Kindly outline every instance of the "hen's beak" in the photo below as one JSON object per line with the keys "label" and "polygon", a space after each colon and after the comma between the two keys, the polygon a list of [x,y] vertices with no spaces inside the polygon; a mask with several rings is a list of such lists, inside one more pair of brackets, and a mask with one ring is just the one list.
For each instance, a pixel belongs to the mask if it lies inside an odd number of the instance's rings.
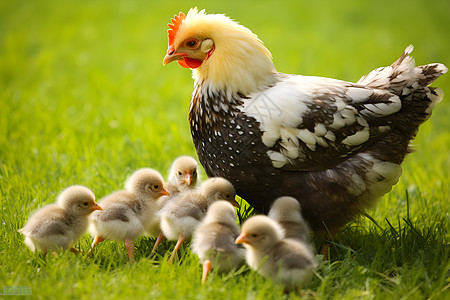
{"label": "hen's beak", "polygon": [[250,241],[245,234],[246,233],[242,233],[235,239],[235,243],[237,244],[246,243],[250,243]]}
{"label": "hen's beak", "polygon": [[184,58],[184,57],[188,55],[185,53],[176,53],[175,48],[172,44],[168,48],[167,53],[164,58],[163,61],[163,65],[166,65],[171,62],[175,60],[180,60]]}

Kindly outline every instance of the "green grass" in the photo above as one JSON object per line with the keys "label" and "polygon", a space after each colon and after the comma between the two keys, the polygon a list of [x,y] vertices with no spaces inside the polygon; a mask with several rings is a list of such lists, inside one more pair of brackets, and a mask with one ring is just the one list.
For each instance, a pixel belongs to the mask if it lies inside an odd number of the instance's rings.
{"label": "green grass", "polygon": [[[30,212],[52,201],[62,189],[73,184],[87,185],[100,198],[121,187],[127,175],[137,168],[148,166],[158,169],[165,175],[172,159],[181,154],[195,155],[188,128],[187,113],[193,83],[189,71],[172,64],[163,68],[161,63],[167,47],[166,25],[174,14],[196,5],[210,12],[226,13],[257,33],[272,52],[277,69],[282,72],[324,76],[354,81],[374,68],[392,63],[411,42],[416,46],[414,56],[418,64],[442,62],[450,66],[450,3],[446,1],[289,1],[285,2],[257,1],[223,3],[208,1],[24,1],[0,1],[0,176],[2,236],[0,240],[0,294],[2,286],[31,286],[34,298],[130,298],[207,299],[278,299],[283,297],[283,288],[259,276],[245,267],[232,274],[213,274],[207,285],[202,287],[200,282],[201,268],[196,257],[186,247],[182,253],[182,263],[173,265],[166,264],[165,250],[171,251],[173,243],[164,243],[156,258],[148,257],[154,240],[146,238],[137,241],[137,263],[129,266],[123,245],[107,242],[100,245],[91,259],[69,253],[45,259],[30,252],[23,244],[23,237],[16,231],[25,223]],[[422,126],[414,143],[417,150],[406,159],[401,180],[367,215],[347,225],[338,236],[331,250],[331,260],[320,263],[312,282],[303,292],[306,299],[450,299],[449,259],[450,157],[450,103],[448,96],[436,108],[432,118]],[[450,95],[450,77],[448,73],[435,83]],[[77,246],[87,251],[91,240],[87,234]]]}

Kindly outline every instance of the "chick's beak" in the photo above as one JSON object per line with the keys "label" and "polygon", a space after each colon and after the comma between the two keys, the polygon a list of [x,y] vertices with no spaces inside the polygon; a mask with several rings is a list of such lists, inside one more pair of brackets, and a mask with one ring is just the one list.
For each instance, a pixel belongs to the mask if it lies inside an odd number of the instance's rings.
{"label": "chick's beak", "polygon": [[171,62],[175,60],[180,60],[184,58],[184,57],[188,55],[185,53],[177,53],[175,50],[175,49],[174,45],[170,45],[168,48],[167,53],[164,58],[163,61],[163,65],[166,65]]}
{"label": "chick's beak", "polygon": [[162,196],[170,196],[170,193],[166,190],[164,188],[158,193]]}
{"label": "chick's beak", "polygon": [[245,233],[242,232],[235,240],[235,243],[238,244],[245,243],[249,244],[250,242],[250,241],[245,234]]}
{"label": "chick's beak", "polygon": [[93,211],[98,210],[103,210],[102,208],[98,203],[94,202],[94,206],[93,206],[89,209]]}
{"label": "chick's beak", "polygon": [[191,174],[187,173],[187,175],[185,181],[187,184],[187,185],[191,185],[192,181],[192,177]]}

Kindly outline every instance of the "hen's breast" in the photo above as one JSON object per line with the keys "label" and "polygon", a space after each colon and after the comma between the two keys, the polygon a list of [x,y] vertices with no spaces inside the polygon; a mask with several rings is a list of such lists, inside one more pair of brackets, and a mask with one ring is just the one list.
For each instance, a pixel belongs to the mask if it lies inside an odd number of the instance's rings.
{"label": "hen's breast", "polygon": [[243,189],[248,190],[256,190],[271,184],[270,177],[276,176],[277,172],[271,165],[271,162],[266,153],[267,148],[262,142],[261,138],[262,134],[255,119],[244,115],[243,113],[238,113],[236,117],[225,121],[215,125],[215,127],[209,124],[202,126],[202,130],[192,130],[192,136],[201,164],[203,165],[208,176],[220,176],[230,180],[238,191]]}

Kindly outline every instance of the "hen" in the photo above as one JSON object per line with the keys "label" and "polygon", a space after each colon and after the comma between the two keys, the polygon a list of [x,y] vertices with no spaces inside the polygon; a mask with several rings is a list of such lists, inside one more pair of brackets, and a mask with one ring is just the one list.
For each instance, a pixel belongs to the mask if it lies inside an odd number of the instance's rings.
{"label": "hen", "polygon": [[430,117],[433,108],[443,97],[442,90],[428,86],[448,69],[444,65],[436,63],[416,67],[411,55],[413,46],[407,47],[401,57],[390,66],[376,69],[355,83],[320,77],[282,74],[276,71],[269,51],[250,30],[222,14],[207,14],[194,8],[186,16],[182,13],[174,17],[169,25],[169,47],[163,61],[164,65],[176,60],[184,67],[193,69],[195,85],[190,104],[189,119],[192,137],[201,163],[207,175],[224,177],[234,185],[238,194],[260,211],[267,212],[275,199],[281,196],[292,196],[301,203],[303,215],[314,231],[324,230],[324,223],[329,230],[337,229],[354,218],[377,199],[391,190],[401,174],[401,164],[409,150],[408,145],[415,136],[420,125]]}

